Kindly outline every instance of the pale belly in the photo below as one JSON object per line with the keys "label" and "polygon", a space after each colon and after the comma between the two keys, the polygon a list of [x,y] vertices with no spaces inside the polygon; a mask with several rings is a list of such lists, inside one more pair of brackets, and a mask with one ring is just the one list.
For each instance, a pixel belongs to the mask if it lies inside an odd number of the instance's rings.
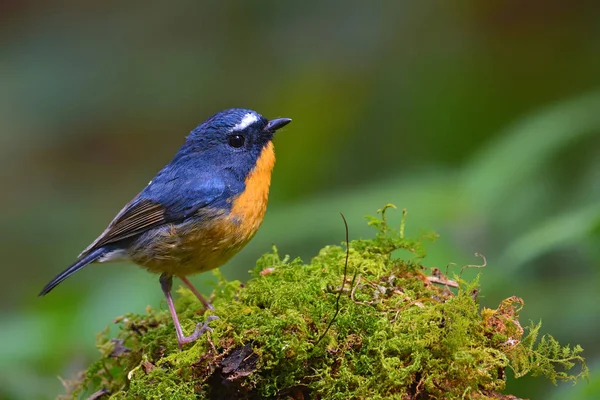
{"label": "pale belly", "polygon": [[262,214],[256,224],[249,226],[232,217],[220,217],[209,223],[193,220],[179,224],[173,224],[148,232],[131,244],[127,252],[130,260],[151,272],[158,273],[165,273],[176,276],[186,276],[211,270],[224,264],[236,254],[250,241],[257,231],[262,221]]}

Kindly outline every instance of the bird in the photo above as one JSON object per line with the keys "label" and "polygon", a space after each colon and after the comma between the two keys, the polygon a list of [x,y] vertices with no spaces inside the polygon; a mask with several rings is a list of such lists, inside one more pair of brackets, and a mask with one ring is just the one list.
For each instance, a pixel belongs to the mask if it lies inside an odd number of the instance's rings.
{"label": "bird", "polygon": [[160,274],[159,281],[175,327],[179,349],[184,345],[195,341],[210,329],[207,323],[218,317],[210,315],[204,323],[198,323],[193,333],[187,336],[183,332],[174,305],[171,293],[173,277],[179,278],[208,310],[215,310],[186,277],[222,266],[244,247],[256,233],[262,223],[267,207],[271,176],[275,161],[273,139],[275,132],[292,121],[288,118],[267,119],[251,109],[232,108],[215,114],[192,130],[172,160],[119,212],[108,226],[77,258],[75,262],[49,282],[38,295],[45,295],[70,276],[89,265],[117,261],[129,261],[155,274]]}

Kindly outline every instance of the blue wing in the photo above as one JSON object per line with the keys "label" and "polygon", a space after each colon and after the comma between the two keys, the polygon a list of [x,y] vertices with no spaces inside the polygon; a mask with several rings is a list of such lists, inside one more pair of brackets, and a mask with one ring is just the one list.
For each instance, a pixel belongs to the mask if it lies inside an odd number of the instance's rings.
{"label": "blue wing", "polygon": [[106,229],[79,257],[103,246],[136,236],[149,230],[166,224],[180,222],[191,216],[196,215],[202,208],[222,208],[231,203],[227,201],[244,188],[233,179],[225,179],[221,177],[215,177],[205,172],[199,172],[192,168],[179,168],[167,166],[156,176],[140,194],[124,207]]}

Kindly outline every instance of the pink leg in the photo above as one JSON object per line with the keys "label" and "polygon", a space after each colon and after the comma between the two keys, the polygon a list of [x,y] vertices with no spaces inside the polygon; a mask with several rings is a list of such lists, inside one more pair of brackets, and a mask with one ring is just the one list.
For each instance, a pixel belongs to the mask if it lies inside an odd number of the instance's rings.
{"label": "pink leg", "polygon": [[201,335],[207,331],[213,331],[207,324],[211,321],[219,317],[213,316],[209,316],[204,324],[202,323],[198,323],[193,334],[189,336],[184,336],[174,305],[171,294],[172,282],[172,276],[162,274],[159,280],[163,291],[167,300],[168,305],[175,327],[180,351],[183,344],[192,342],[198,339]]}
{"label": "pink leg", "polygon": [[196,288],[193,285],[186,277],[182,276],[178,276],[179,278],[192,292],[204,306],[205,308],[209,310],[214,311],[214,308],[206,298],[200,294]]}

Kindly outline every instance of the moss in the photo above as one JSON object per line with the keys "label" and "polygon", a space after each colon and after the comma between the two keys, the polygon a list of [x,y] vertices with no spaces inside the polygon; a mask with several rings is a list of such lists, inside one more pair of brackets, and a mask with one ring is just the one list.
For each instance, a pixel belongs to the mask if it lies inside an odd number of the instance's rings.
{"label": "moss", "polygon": [[[378,230],[374,238],[353,240],[349,243],[347,266],[345,246],[326,246],[307,265],[299,259],[282,258],[275,248],[258,260],[247,284],[226,280],[217,272],[218,282],[214,290],[213,304],[220,319],[210,322],[214,330],[180,352],[169,313],[149,308],[144,315],[129,314],[116,320],[120,331],[112,338],[108,329],[98,335],[99,360],[90,366],[72,395],[76,397],[93,392],[116,399],[133,398],[209,399],[218,398],[422,399],[433,398],[515,398],[498,394],[505,389],[507,368],[513,369],[516,378],[527,374],[544,376],[552,381],[576,381],[588,374],[579,346],[561,346],[549,335],[538,340],[540,324],[523,329],[518,320],[523,301],[516,297],[507,298],[496,309],[480,308],[477,301],[478,279],[468,282],[455,275],[451,281],[437,270],[432,272],[420,264],[425,254],[423,243],[435,235],[414,239],[404,238],[403,229],[393,230],[385,220],[386,205],[379,218],[369,217],[369,223]],[[197,322],[211,314],[201,312],[201,305],[189,291],[180,288],[176,306],[185,332],[192,331]],[[568,373],[578,363],[579,373]]]}

